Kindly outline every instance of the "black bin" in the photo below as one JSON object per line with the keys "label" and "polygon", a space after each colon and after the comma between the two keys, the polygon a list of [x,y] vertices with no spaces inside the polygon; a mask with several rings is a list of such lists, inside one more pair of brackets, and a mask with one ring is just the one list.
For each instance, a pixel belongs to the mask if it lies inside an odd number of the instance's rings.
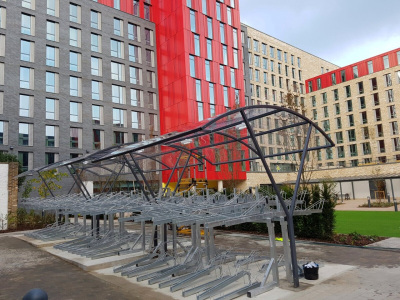
{"label": "black bin", "polygon": [[303,265],[304,274],[304,278],[308,280],[318,280],[319,276],[318,274],[319,268],[320,267],[314,267],[308,268]]}

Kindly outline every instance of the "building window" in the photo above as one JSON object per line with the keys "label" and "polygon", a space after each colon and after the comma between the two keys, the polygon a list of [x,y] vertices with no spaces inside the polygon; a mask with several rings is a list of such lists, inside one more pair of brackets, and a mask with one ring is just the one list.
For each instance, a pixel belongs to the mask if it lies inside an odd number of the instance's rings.
{"label": "building window", "polygon": [[142,106],[141,99],[141,94],[140,90],[134,89],[130,89],[130,92],[131,106]]}
{"label": "building window", "polygon": [[195,11],[191,10],[190,11],[190,27],[192,32],[196,32],[196,16]]}
{"label": "building window", "polygon": [[111,56],[123,59],[124,58],[123,51],[124,47],[124,43],[120,41],[112,39],[110,39]]}
{"label": "building window", "polygon": [[232,15],[231,8],[229,7],[227,7],[227,21],[228,25],[232,26]]}
{"label": "building window", "polygon": [[206,15],[207,13],[207,0],[202,0],[202,13]]}
{"label": "building window", "polygon": [[374,71],[373,66],[373,62],[372,61],[368,61],[367,63],[368,67],[368,74],[372,74]]}
{"label": "building window", "polygon": [[365,109],[366,107],[365,97],[363,96],[359,98],[360,104],[360,109]]}
{"label": "building window", "polygon": [[115,18],[114,19],[114,29],[113,33],[116,35],[121,36],[123,36],[123,21],[119,19]]}
{"label": "building window", "polygon": [[102,59],[100,58],[95,57],[91,57],[91,75],[98,76],[102,76]]}
{"label": "building window", "polygon": [[102,130],[97,129],[93,129],[93,148],[94,150],[98,150],[103,149],[104,131]]}
{"label": "building window", "polygon": [[103,125],[102,118],[103,107],[98,105],[92,105],[92,124],[95,125]]}
{"label": "building window", "polygon": [[228,58],[227,47],[226,45],[222,45],[223,62],[224,65],[226,65],[228,64]]}
{"label": "building window", "polygon": [[354,78],[358,78],[359,77],[358,72],[358,66],[353,66],[353,76]]}
{"label": "building window", "polygon": [[101,30],[101,13],[96,11],[91,10],[91,26],[92,28]]}
{"label": "building window", "polygon": [[20,95],[19,108],[19,116],[26,117],[32,117],[33,115],[33,98],[32,96],[24,95]]}
{"label": "building window", "polygon": [[213,30],[212,19],[208,17],[207,18],[207,37],[210,39],[214,38],[213,37]]}
{"label": "building window", "polygon": [[34,43],[29,41],[23,40],[21,40],[21,50],[20,55],[21,53],[20,59],[24,61],[30,62],[34,62]]}
{"label": "building window", "polygon": [[384,76],[385,82],[386,87],[392,86],[392,82],[391,75],[389,72],[389,74],[385,74]]}
{"label": "building window", "polygon": [[56,147],[59,145],[56,145],[56,126],[46,125],[45,131],[46,131],[45,143],[46,147]]}
{"label": "building window", "polygon": [[57,0],[47,0],[47,14],[53,16],[58,16],[58,9],[59,1]]}
{"label": "building window", "polygon": [[59,49],[55,47],[50,46],[46,46],[46,65],[49,66],[54,67],[58,67],[58,63]]}
{"label": "building window", "polygon": [[332,85],[336,85],[336,74],[334,73],[331,74]]}
{"label": "building window", "polygon": [[1,121],[0,122],[0,145],[6,145],[8,144],[7,139],[7,131],[6,133],[7,122]]}
{"label": "building window", "polygon": [[121,81],[125,81],[125,77],[124,72],[125,69],[123,64],[115,62],[111,62],[111,79]]}
{"label": "building window", "polygon": [[212,54],[212,40],[207,39],[207,58],[208,60],[212,60],[213,55]]}
{"label": "building window", "polygon": [[133,15],[138,16],[139,16],[139,1],[137,0],[133,0]]}
{"label": "building window", "polygon": [[70,27],[70,46],[79,47],[80,47],[81,43],[80,44],[81,38],[81,30],[76,28]]}
{"label": "building window", "polygon": [[129,45],[129,59],[131,62],[135,62],[139,63],[139,49],[141,49],[137,46],[131,45]]}
{"label": "building window", "polygon": [[80,72],[81,70],[80,65],[81,67],[81,54],[76,52],[70,51],[70,70],[73,71]]}
{"label": "building window", "polygon": [[18,159],[21,165],[22,169],[22,171],[27,171],[31,166],[31,161],[32,153],[26,152],[18,152]]}
{"label": "building window", "polygon": [[46,92],[53,93],[58,93],[58,88],[57,90],[58,84],[58,74],[57,74],[53,72],[46,72]]}
{"label": "building window", "polygon": [[218,2],[216,2],[216,12],[217,20],[220,21],[221,21],[221,4]]}
{"label": "building window", "polygon": [[147,71],[146,74],[147,86],[151,88],[155,88],[155,73],[151,71]]}
{"label": "building window", "polygon": [[[36,17],[25,14],[21,14],[21,33],[34,36],[35,34],[35,18]],[[1,13],[3,12],[2,10]]]}
{"label": "building window", "polygon": [[58,108],[57,110],[58,103],[56,99],[52,99],[46,98],[46,119],[53,120],[58,120]]}
{"label": "building window", "polygon": [[125,87],[116,85],[112,85],[112,101],[113,103],[124,104],[126,103],[125,94]]}
{"label": "building window", "polygon": [[194,36],[194,42],[195,54],[196,56],[200,56],[200,36],[196,34],[192,35]]}
{"label": "building window", "polygon": [[113,126],[118,127],[126,127],[126,120],[125,122],[126,111],[121,109],[113,108]]}
{"label": "building window", "polygon": [[70,128],[70,148],[82,148],[82,129],[80,128]]}
{"label": "building window", "polygon": [[115,131],[113,132],[114,134],[114,144],[117,145],[124,144],[126,139],[126,137],[125,139],[126,133],[122,132]]}
{"label": "building window", "polygon": [[47,21],[46,24],[46,39],[52,41],[58,41],[58,32],[59,24],[55,22],[51,21]]}
{"label": "building window", "polygon": [[91,51],[92,51],[96,52],[101,53],[101,35],[96,34],[92,33],[91,34]]}
{"label": "building window", "polygon": [[70,21],[73,22],[77,23],[81,23],[81,7],[75,4],[71,3],[70,4]]}
{"label": "building window", "polygon": [[151,6],[149,4],[145,3],[144,4],[144,19],[146,20],[150,20],[151,18]]}
{"label": "building window", "polygon": [[91,83],[92,89],[92,99],[95,100],[102,100],[102,83],[98,81],[92,81],[92,85]]}
{"label": "building window", "polygon": [[132,129],[142,129],[142,113],[136,111],[132,111],[131,114],[131,125]]}
{"label": "building window", "polygon": [[32,136],[33,132],[33,124],[23,123],[19,123],[19,132],[18,145],[21,146],[32,146],[32,142],[33,138]]}
{"label": "building window", "polygon": [[146,45],[154,46],[153,45],[153,31],[149,29],[145,28],[145,37]]}
{"label": "building window", "polygon": [[392,102],[394,101],[393,92],[393,91],[394,90],[390,89],[386,91],[387,102],[391,103]]}
{"label": "building window", "polygon": [[231,78],[231,85],[234,89],[236,86],[236,80],[235,73],[235,69],[231,68],[230,70]]}
{"label": "building window", "polygon": [[387,55],[383,57],[384,69],[388,69],[389,67],[389,59],[388,55]]}
{"label": "building window", "polygon": [[128,23],[128,38],[132,40],[137,41],[139,37],[139,28],[138,26],[134,24]]}
{"label": "building window", "polygon": [[195,64],[195,56],[191,55],[189,55],[190,71],[190,76],[192,77],[196,77]]}
{"label": "building window", "polygon": [[203,102],[197,101],[198,118],[198,121],[202,121],[204,119],[204,115]]}
{"label": "building window", "polygon": [[70,76],[70,96],[81,97],[81,78],[76,77],[74,76]]}
{"label": "building window", "polygon": [[206,60],[205,61],[206,80],[208,81],[211,81],[211,74],[210,65],[210,61]]}
{"label": "building window", "polygon": [[348,130],[348,138],[349,142],[357,141],[356,140],[356,136],[355,129],[350,129],[352,130]]}
{"label": "building window", "polygon": [[130,83],[133,84],[141,85],[142,83],[142,79],[141,73],[142,75],[142,69],[130,66],[129,68],[130,74]]}
{"label": "building window", "polygon": [[70,102],[70,122],[82,122],[82,118],[81,117],[82,113],[81,112],[82,104],[77,102]]}
{"label": "building window", "polygon": [[228,91],[228,87],[223,87],[224,104],[224,106],[227,108],[229,108],[229,102]]}
{"label": "building window", "polygon": [[120,10],[120,0],[114,0],[114,8]]}

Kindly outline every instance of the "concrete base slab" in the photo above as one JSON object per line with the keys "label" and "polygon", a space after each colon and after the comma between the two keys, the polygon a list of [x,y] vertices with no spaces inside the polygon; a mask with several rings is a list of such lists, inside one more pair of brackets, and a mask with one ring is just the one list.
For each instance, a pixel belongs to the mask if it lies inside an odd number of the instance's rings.
{"label": "concrete base slab", "polygon": [[385,240],[384,240],[371,244],[370,244],[365,247],[380,247],[385,248],[400,249],[400,238],[389,238]]}
{"label": "concrete base slab", "polygon": [[132,261],[136,258],[140,258],[144,255],[142,252],[134,253],[118,256],[112,256],[93,260],[89,258],[59,250],[52,247],[44,247],[42,249],[68,262],[77,266],[86,271],[93,271],[101,269],[108,268],[125,264]]}
{"label": "concrete base slab", "polygon": [[65,239],[49,241],[45,241],[39,240],[23,235],[14,235],[15,237],[28,243],[38,248],[51,247],[57,244],[59,244],[71,240],[69,239]]}

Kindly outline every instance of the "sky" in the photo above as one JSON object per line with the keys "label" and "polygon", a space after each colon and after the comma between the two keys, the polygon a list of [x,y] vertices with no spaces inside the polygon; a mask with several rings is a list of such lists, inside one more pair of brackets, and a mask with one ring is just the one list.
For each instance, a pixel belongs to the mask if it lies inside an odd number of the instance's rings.
{"label": "sky", "polygon": [[335,64],[341,67],[357,62],[400,47],[400,0],[277,0],[240,0],[241,22],[294,46]]}

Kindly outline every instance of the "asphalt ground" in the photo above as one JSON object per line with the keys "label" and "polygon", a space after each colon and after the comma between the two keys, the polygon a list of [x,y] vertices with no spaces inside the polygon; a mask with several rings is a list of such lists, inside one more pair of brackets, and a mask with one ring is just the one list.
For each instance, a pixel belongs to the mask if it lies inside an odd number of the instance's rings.
{"label": "asphalt ground", "polygon": [[[0,238],[0,299],[22,299],[23,295],[33,288],[41,288],[47,292],[50,299],[144,299],[167,300],[172,298],[140,285],[128,282],[123,278],[115,276],[102,275],[98,272],[87,272],[65,261],[27,243],[11,235],[2,234]],[[400,248],[389,249],[383,246],[372,248],[350,247],[297,241],[297,249],[298,259],[305,260],[311,260],[324,264],[334,264],[352,266],[349,270],[314,286],[302,283],[300,289],[294,289],[282,279],[280,287],[256,298],[259,299],[301,299],[400,299]],[[262,236],[221,232],[216,235],[216,244],[224,247],[246,251],[258,251],[268,256],[267,238]],[[278,253],[282,253],[282,244],[277,242]],[[325,272],[322,266],[319,272]]]}

